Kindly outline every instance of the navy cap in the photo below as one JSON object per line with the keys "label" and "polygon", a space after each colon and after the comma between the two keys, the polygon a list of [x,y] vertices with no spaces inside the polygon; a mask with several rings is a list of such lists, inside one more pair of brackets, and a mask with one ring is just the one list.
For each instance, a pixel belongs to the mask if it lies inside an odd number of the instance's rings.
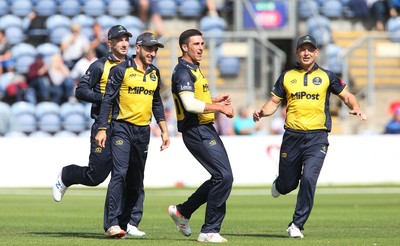
{"label": "navy cap", "polygon": [[307,43],[312,45],[316,48],[318,48],[317,45],[315,38],[313,38],[313,37],[309,35],[307,35],[300,37],[297,41],[296,49],[297,48],[298,48],[302,45]]}
{"label": "navy cap", "polygon": [[136,41],[136,45],[145,46],[151,46],[156,45],[157,47],[164,48],[164,45],[160,43],[155,35],[149,32],[144,32],[138,36]]}
{"label": "navy cap", "polygon": [[108,40],[116,38],[117,39],[121,37],[123,35],[127,35],[128,37],[132,37],[132,34],[129,32],[127,30],[124,26],[120,25],[116,25],[112,27],[111,27],[108,32]]}

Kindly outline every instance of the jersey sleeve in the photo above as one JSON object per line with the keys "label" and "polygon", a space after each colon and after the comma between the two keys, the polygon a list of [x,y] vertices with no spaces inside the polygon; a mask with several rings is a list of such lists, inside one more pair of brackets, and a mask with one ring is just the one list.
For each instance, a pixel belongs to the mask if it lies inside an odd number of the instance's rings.
{"label": "jersey sleeve", "polygon": [[164,107],[160,93],[160,90],[162,82],[161,80],[160,73],[158,69],[156,69],[156,73],[158,78],[158,84],[153,96],[152,109],[153,115],[157,122],[164,120],[165,120]]}
{"label": "jersey sleeve", "polygon": [[330,81],[330,90],[331,90],[333,94],[337,95],[341,93],[346,87],[347,85],[334,73],[330,71],[327,71]]}
{"label": "jersey sleeve", "polygon": [[272,89],[272,95],[273,95],[281,99],[284,99],[286,95],[286,93],[284,87],[284,79],[285,73],[282,73],[275,83]]}
{"label": "jersey sleeve", "polygon": [[93,88],[98,84],[103,73],[104,65],[98,60],[91,64],[86,72],[80,79],[78,83],[77,87],[75,91],[75,95],[77,99],[93,103],[100,103],[102,100],[102,94],[99,92],[94,91]]}
{"label": "jersey sleeve", "polygon": [[176,73],[175,71],[175,76],[173,77],[174,81],[174,85],[176,86],[176,92],[179,94],[183,92],[194,92],[194,82],[193,75],[191,75],[189,70],[187,69],[177,69]]}

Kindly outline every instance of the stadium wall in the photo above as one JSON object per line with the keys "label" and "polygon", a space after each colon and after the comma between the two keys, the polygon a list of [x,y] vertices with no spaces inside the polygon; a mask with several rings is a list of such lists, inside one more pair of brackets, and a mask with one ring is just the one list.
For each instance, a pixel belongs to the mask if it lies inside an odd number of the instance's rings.
{"label": "stadium wall", "polygon": [[[0,187],[51,187],[61,167],[70,164],[87,165],[89,150],[89,143],[87,138],[15,138],[11,139],[0,138],[1,157],[0,161]],[[330,140],[330,145],[324,166],[320,175],[319,184],[363,184],[400,183],[399,147],[400,143],[400,137],[396,135],[344,136],[331,135]],[[270,185],[276,176],[278,171],[279,148],[281,141],[281,136],[259,136],[243,137],[236,136],[232,137],[222,137],[230,158],[234,176],[234,185],[238,186],[259,185]],[[177,137],[171,139],[170,148],[160,153],[159,149],[161,144],[160,138],[152,138],[149,148],[149,153],[145,175],[145,187],[197,186],[210,177],[208,174],[186,149],[181,138]],[[108,183],[108,178],[101,186],[105,187]]]}

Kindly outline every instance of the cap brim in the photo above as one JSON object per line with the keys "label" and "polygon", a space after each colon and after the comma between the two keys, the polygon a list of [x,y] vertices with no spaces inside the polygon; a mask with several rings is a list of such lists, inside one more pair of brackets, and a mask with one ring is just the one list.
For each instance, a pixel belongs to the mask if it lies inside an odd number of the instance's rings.
{"label": "cap brim", "polygon": [[132,37],[134,36],[129,32],[124,32],[126,33],[122,33],[116,36],[114,36],[111,38],[109,39],[117,39],[124,35],[126,35],[131,38]]}
{"label": "cap brim", "polygon": [[156,46],[160,48],[164,48],[164,45],[160,43],[155,43],[157,44],[151,43],[144,43],[142,44],[138,44],[138,45],[150,47],[151,46]]}

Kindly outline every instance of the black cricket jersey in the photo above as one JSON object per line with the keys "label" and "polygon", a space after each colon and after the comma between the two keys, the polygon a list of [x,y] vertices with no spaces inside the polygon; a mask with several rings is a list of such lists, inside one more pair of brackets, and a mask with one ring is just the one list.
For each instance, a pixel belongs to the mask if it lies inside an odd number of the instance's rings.
{"label": "black cricket jersey", "polygon": [[[86,72],[80,79],[77,87],[75,93],[76,98],[80,100],[92,103],[91,117],[96,120],[100,112],[100,108],[107,81],[109,75],[110,69],[121,62],[117,59],[110,53],[109,53],[107,57],[102,57],[95,61],[91,64]],[[127,55],[125,59],[128,59]]]}
{"label": "black cricket jersey", "polygon": [[171,87],[177,117],[178,125],[178,131],[181,132],[190,127],[195,126],[212,123],[214,123],[214,113],[201,114],[191,113],[186,111],[180,98],[179,95],[183,93],[194,93],[195,98],[206,103],[212,103],[212,101],[209,89],[208,81],[202,73],[199,67],[199,63],[193,64],[187,62],[181,58],[178,58],[178,63],[175,68],[172,75],[172,89]]}

